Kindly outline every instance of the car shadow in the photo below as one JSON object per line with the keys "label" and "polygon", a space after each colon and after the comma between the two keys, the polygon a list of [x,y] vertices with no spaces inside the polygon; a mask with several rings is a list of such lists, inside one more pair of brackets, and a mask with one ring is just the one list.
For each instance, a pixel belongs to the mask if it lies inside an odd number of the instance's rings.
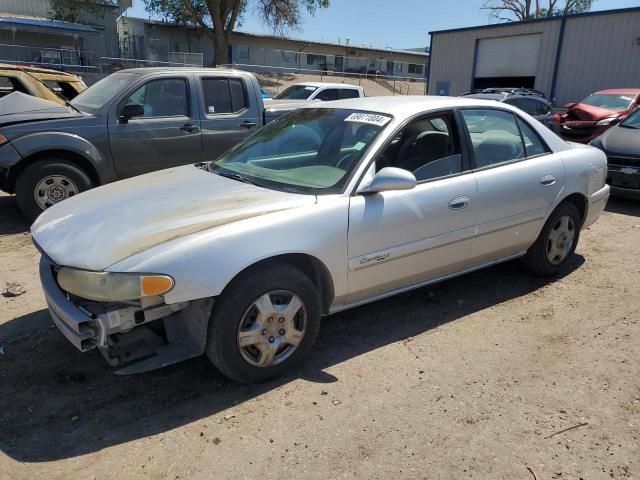
{"label": "car shadow", "polygon": [[629,199],[620,197],[610,197],[605,210],[608,212],[627,215],[633,216],[640,217],[640,200]]}
{"label": "car shadow", "polygon": [[22,233],[28,231],[30,224],[22,214],[19,209],[16,201],[15,196],[4,195],[0,194],[0,235],[6,235]]}
{"label": "car shadow", "polygon": [[[167,431],[215,415],[297,379],[323,384],[338,381],[325,370],[340,363],[396,342],[405,340],[470,314],[525,295],[571,274],[585,262],[583,257],[575,255],[560,275],[552,279],[540,279],[523,272],[519,262],[510,262],[324,318],[320,334],[308,360],[300,369],[280,378],[261,385],[240,385],[227,380],[202,357],[145,374],[123,377],[112,374],[97,351],[82,354],[74,349],[48,321],[48,312],[44,310],[20,317],[0,326],[0,343],[5,349],[0,358],[0,376],[3,386],[0,401],[0,451],[20,462],[42,462],[71,458]],[[210,422],[225,422],[218,417]]]}

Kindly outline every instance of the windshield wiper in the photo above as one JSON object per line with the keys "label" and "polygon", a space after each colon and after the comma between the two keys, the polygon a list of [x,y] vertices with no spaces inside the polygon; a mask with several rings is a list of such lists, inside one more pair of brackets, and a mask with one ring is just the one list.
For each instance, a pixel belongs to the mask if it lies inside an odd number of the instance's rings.
{"label": "windshield wiper", "polygon": [[21,71],[37,81],[54,94],[64,102],[66,106],[71,108],[77,112],[83,114],[80,110],[72,104],[70,102],[64,95],[58,92],[48,85],[46,83],[18,65],[16,65],[17,69]]}
{"label": "windshield wiper", "polygon": [[215,173],[221,176],[245,183],[257,186],[263,186],[258,183],[247,178],[237,173],[215,171]]}

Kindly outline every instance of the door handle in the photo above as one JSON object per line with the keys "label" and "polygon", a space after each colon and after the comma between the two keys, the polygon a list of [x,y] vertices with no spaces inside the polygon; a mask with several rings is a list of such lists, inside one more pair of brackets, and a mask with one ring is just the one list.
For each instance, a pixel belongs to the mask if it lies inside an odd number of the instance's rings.
{"label": "door handle", "polygon": [[540,183],[544,186],[550,186],[555,184],[557,180],[556,179],[553,175],[546,175],[540,179]]}
{"label": "door handle", "polygon": [[450,201],[448,205],[450,209],[455,210],[460,210],[466,208],[470,203],[470,198],[467,196],[462,196],[454,198]]}
{"label": "door handle", "polygon": [[244,121],[240,126],[244,128],[249,129],[257,126],[257,123],[248,121]]}
{"label": "door handle", "polygon": [[200,129],[200,127],[190,124],[186,124],[179,128],[181,130],[188,133],[194,133],[199,131]]}

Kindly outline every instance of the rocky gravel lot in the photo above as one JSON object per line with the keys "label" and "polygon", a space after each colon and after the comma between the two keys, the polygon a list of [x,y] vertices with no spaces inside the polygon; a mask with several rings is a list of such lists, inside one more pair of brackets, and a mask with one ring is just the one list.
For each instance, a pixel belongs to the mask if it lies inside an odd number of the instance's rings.
{"label": "rocky gravel lot", "polygon": [[51,324],[37,278],[38,255],[12,197],[0,196],[0,291],[7,282],[18,282],[27,293],[0,297],[0,479],[252,479],[256,478],[487,479],[639,479],[640,467],[640,202],[613,200],[599,221],[584,234],[568,270],[549,282],[525,274],[516,261],[326,318],[311,359],[288,377],[257,386],[240,386],[222,378],[203,357],[144,375],[121,377],[112,374],[96,351],[81,355]]}

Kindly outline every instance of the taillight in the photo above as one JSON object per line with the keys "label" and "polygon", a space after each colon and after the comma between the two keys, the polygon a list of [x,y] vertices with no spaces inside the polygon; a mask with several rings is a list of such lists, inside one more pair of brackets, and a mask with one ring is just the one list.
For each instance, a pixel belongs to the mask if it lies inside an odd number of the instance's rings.
{"label": "taillight", "polygon": [[556,113],[555,113],[553,117],[556,122],[560,122],[561,120],[561,118],[560,114]]}

